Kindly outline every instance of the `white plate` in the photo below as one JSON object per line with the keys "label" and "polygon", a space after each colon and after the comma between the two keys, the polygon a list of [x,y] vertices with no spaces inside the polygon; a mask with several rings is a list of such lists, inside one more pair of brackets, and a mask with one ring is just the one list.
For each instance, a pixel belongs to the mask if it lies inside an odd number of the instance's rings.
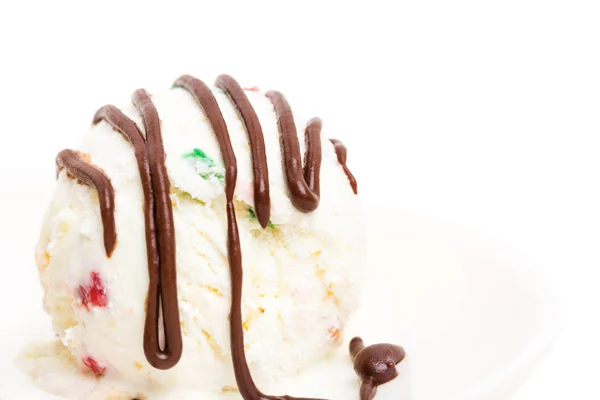
{"label": "white plate", "polygon": [[[370,275],[365,303],[347,331],[347,340],[354,335],[361,335],[367,344],[385,341],[401,344],[407,349],[407,358],[401,365],[401,377],[380,388],[376,400],[424,399],[508,399],[521,385],[549,347],[558,328],[553,292],[542,274],[528,260],[480,234],[433,219],[394,211],[386,215],[385,210],[380,209],[370,212],[368,269]],[[34,220],[20,226],[3,227],[2,242],[12,244],[3,266],[7,278],[0,282],[0,304],[3,320],[0,354],[0,400],[37,400],[58,399],[36,389],[13,365],[14,357],[22,345],[32,339],[51,338],[50,323],[41,308],[41,293],[32,259],[32,250],[37,224]],[[312,367],[300,376],[278,384],[281,393],[327,396],[335,400],[358,399],[358,386],[344,348],[336,359],[322,365]],[[14,199],[14,206],[20,211],[32,206],[35,211],[25,221],[39,217],[39,201]],[[176,398],[205,399],[209,397],[179,394]]]}

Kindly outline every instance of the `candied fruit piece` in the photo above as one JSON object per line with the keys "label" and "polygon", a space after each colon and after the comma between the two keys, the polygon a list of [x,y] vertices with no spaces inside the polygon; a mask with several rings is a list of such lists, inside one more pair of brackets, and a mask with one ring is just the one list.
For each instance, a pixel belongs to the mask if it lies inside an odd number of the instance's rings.
{"label": "candied fruit piece", "polygon": [[108,303],[106,290],[104,286],[99,273],[93,270],[90,274],[90,282],[86,285],[80,285],[78,289],[78,294],[80,298],[82,305],[89,310],[94,307],[98,307],[102,308],[107,306]]}
{"label": "candied fruit piece", "polygon": [[89,356],[82,358],[82,360],[83,364],[92,371],[93,374],[97,377],[99,377],[103,376],[106,371],[106,367],[101,367],[95,359]]}

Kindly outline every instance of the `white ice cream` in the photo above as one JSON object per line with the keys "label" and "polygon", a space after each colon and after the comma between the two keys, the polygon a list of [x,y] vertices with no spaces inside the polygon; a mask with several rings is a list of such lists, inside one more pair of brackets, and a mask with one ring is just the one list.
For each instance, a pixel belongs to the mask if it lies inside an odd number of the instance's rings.
{"label": "white ice cream", "polygon": [[[53,327],[81,370],[100,369],[105,378],[126,382],[141,392],[172,387],[197,388],[217,392],[236,389],[229,347],[230,276],[227,258],[224,186],[220,178],[223,168],[219,147],[211,127],[201,108],[184,89],[172,89],[152,97],[161,118],[176,232],[178,288],[184,349],[181,361],[172,370],[160,371],[150,366],[143,355],[142,340],[148,278],[141,187],[137,164],[131,145],[104,121],[92,127],[85,136],[80,149],[110,177],[115,190],[117,245],[111,258],[106,258],[96,190],[71,179],[62,171],[45,218],[36,252],[36,259],[45,293],[44,304],[53,321]],[[236,207],[242,247],[244,274],[243,305],[246,353],[253,376],[263,390],[268,391],[270,382],[284,375],[289,375],[325,355],[339,344],[349,315],[358,307],[363,259],[362,222],[358,198],[353,192],[328,139],[339,135],[329,131],[325,120],[322,135],[321,201],[317,210],[309,214],[298,213],[289,200],[283,173],[278,128],[272,104],[262,93],[246,91],[260,119],[265,139],[271,189],[271,226],[263,230],[249,209],[253,206],[251,155],[245,128],[230,100],[218,89],[213,90],[228,126],[239,169],[236,191]],[[107,307],[86,307],[82,304],[80,287],[90,287],[93,275],[98,276],[106,293]],[[303,129],[308,119],[293,107],[299,133],[302,154],[304,150]],[[132,104],[120,109],[143,129],[142,120]],[[195,150],[200,148],[215,164],[185,155]],[[353,151],[349,148],[349,167],[354,165]]]}

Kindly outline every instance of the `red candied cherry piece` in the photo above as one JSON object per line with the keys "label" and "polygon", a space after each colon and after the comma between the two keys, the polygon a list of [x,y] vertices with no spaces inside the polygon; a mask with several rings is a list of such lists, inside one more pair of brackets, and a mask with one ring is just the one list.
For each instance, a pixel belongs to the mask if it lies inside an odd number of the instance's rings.
{"label": "red candied cherry piece", "polygon": [[89,296],[90,302],[93,306],[98,307],[107,307],[107,300],[106,289],[105,289],[99,274],[96,272],[91,272],[91,285],[89,291]]}
{"label": "red candied cherry piece", "polygon": [[105,367],[101,367],[95,359],[89,356],[88,357],[84,357],[82,360],[83,364],[93,372],[96,377],[100,377],[104,375],[106,369]]}
{"label": "red candied cherry piece", "polygon": [[88,285],[80,285],[78,289],[78,293],[83,306],[87,308],[88,310],[93,307],[98,307],[102,308],[107,306],[107,294],[99,273],[93,270],[90,274],[90,281]]}

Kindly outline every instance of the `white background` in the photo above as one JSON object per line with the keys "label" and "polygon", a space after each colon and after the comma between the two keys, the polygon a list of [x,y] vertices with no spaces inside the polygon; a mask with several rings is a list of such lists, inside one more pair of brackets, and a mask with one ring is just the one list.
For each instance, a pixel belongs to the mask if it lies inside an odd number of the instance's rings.
{"label": "white background", "polygon": [[[56,1],[25,1],[0,4],[0,126],[3,138],[0,155],[3,196],[21,196],[15,190],[21,169],[38,169],[52,180],[54,154],[63,147],[75,147],[97,108],[107,102],[126,103],[134,88],[166,89],[177,76],[189,72],[208,81],[224,71],[237,77],[243,84],[283,90],[292,103],[299,97],[343,137],[350,150],[349,161],[359,179],[362,194],[369,201],[394,203],[405,209],[436,216],[481,229],[528,253],[555,277],[562,292],[566,325],[552,354],[515,399],[599,399],[600,351],[600,189],[600,13],[593,1],[433,1],[376,3],[290,2],[219,3],[218,7],[197,1],[186,4],[165,0],[160,7],[128,1],[70,2]],[[21,265],[1,268],[33,268],[29,259]]]}

